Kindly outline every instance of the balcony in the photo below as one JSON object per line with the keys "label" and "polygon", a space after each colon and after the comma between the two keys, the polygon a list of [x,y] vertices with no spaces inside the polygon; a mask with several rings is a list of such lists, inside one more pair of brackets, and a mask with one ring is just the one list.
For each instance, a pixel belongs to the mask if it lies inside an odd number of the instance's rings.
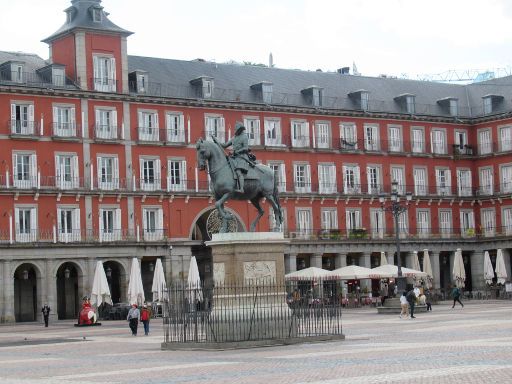
{"label": "balcony", "polygon": [[103,77],[101,78],[91,78],[89,83],[90,89],[101,92],[117,92],[118,85],[118,81],[110,78]]}
{"label": "balcony", "polygon": [[142,142],[160,142],[160,129],[155,127],[138,127],[138,140]]}
{"label": "balcony", "polygon": [[119,139],[124,139],[124,135],[122,131],[122,127],[110,125],[95,124],[94,129],[94,139],[98,141],[115,141]]}
{"label": "balcony", "polygon": [[39,124],[38,122],[32,121],[13,120],[9,120],[8,125],[10,133],[13,137],[20,136],[40,136]]}
{"label": "balcony", "polygon": [[77,89],[75,82],[71,79],[64,76],[53,75],[49,73],[45,74],[45,73],[33,71],[34,72],[23,72],[20,77],[18,72],[2,71],[0,74],[0,84],[5,85],[13,85],[17,86],[22,85],[39,88],[50,89],[57,89],[61,88],[68,89]]}
{"label": "balcony", "polygon": [[76,123],[72,122],[65,122],[67,123],[59,122],[52,123],[52,134],[54,138],[65,138],[78,139],[81,135],[78,133],[79,127]]}

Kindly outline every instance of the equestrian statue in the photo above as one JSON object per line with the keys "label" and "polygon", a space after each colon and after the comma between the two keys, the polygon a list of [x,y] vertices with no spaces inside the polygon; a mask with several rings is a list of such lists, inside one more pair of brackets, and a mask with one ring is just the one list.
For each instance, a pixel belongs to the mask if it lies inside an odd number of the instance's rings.
{"label": "equestrian statue", "polygon": [[[210,179],[214,197],[216,201],[215,205],[222,220],[220,233],[228,232],[228,222],[233,217],[224,208],[224,204],[228,199],[243,200],[249,200],[258,211],[258,215],[250,226],[250,231],[254,232],[259,219],[264,215],[264,211],[261,207],[260,200],[265,197],[272,205],[276,226],[280,226],[283,221],[279,200],[277,180],[275,179],[273,170],[267,166],[255,163],[255,156],[251,153],[245,128],[241,123],[236,123],[235,137],[223,144],[218,142],[216,138],[212,135],[212,141],[201,139],[196,143],[198,166],[201,171],[207,169]],[[232,145],[232,154],[226,155],[224,149]]]}

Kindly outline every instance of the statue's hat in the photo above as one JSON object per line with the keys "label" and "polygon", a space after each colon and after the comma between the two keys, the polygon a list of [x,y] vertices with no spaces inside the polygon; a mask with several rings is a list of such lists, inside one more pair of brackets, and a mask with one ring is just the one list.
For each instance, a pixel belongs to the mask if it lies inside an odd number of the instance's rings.
{"label": "statue's hat", "polygon": [[236,122],[235,129],[235,134],[238,134],[241,130],[245,130],[246,129],[244,125],[240,122]]}

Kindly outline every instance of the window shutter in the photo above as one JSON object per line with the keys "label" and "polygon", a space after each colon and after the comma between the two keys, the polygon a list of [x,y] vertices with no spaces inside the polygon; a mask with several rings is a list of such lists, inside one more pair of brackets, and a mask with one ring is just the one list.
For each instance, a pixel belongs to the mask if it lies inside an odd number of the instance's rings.
{"label": "window shutter", "polygon": [[140,128],[143,127],[144,127],[144,123],[143,114],[140,110],[138,113],[138,120],[139,134],[140,136]]}
{"label": "window shutter", "polygon": [[113,129],[115,133],[113,137],[116,138],[117,138],[118,123],[117,120],[117,110],[115,109],[111,111],[111,127],[109,127],[109,129]]}
{"label": "window shutter", "polygon": [[282,192],[285,192],[286,190],[286,177],[285,164],[283,163],[282,162],[279,166],[280,178],[280,182],[279,186],[280,186]]}
{"label": "window shutter", "polygon": [[80,174],[79,169],[78,157],[79,156],[75,155],[72,158],[72,165],[73,165],[71,170],[72,184],[74,188],[78,188],[80,184],[79,181]]}
{"label": "window shutter", "polygon": [[80,227],[81,229],[80,220],[80,208],[75,208],[73,211],[73,228],[72,235],[75,240],[79,240],[81,238],[81,234]]}
{"label": "window shutter", "polygon": [[71,129],[74,130],[76,126],[76,108],[72,107],[71,109],[70,107],[70,121]]}
{"label": "window shutter", "polygon": [[102,188],[102,175],[103,171],[102,164],[102,159],[99,155],[97,158],[97,177],[98,187],[101,188]]}
{"label": "window shutter", "polygon": [[121,210],[120,208],[116,208],[115,211],[115,225],[114,229],[117,230],[117,233],[120,234],[121,226]]}
{"label": "window shutter", "polygon": [[100,78],[99,69],[99,61],[97,56],[93,56],[93,74],[94,78],[92,82],[97,83],[99,78]]}
{"label": "window shutter", "polygon": [[11,120],[14,121],[16,120],[16,104],[11,104]]}
{"label": "window shutter", "polygon": [[434,153],[434,147],[435,147],[434,143],[435,131],[431,131],[431,153]]}
{"label": "window shutter", "polygon": [[342,167],[343,177],[344,192],[346,193],[348,186],[347,168],[348,167],[343,165]]}
{"label": "window shutter", "polygon": [[104,232],[104,223],[103,221],[104,211],[103,209],[99,209],[99,226],[98,224],[99,232],[99,236],[102,237]]}
{"label": "window shutter", "polygon": [[304,127],[304,132],[302,132],[304,145],[307,146],[311,145],[310,144],[310,133],[309,122],[305,122],[302,126]]}
{"label": "window shutter", "polygon": [[59,110],[57,107],[53,107],[53,125],[52,134],[55,134],[55,130],[57,127],[57,125],[55,124],[59,123]]}
{"label": "window shutter", "polygon": [[155,184],[157,189],[160,189],[161,183],[161,163],[160,159],[156,159],[155,162]]}
{"label": "window shutter", "polygon": [[102,125],[100,111],[101,110],[97,109],[95,111],[95,121],[96,129],[97,129]]}
{"label": "window shutter", "polygon": [[361,228],[362,227],[361,218],[361,212],[358,210],[356,210],[355,213],[355,225],[357,228]]}
{"label": "window shutter", "polygon": [[29,123],[33,123],[34,121],[34,105],[30,104],[28,107],[28,117]]}
{"label": "window shutter", "polygon": [[[225,126],[225,121],[224,117],[220,117],[220,135],[221,135],[220,139],[223,141],[227,140],[226,139]],[[219,133],[218,134],[219,136]]]}
{"label": "window shutter", "polygon": [[58,186],[60,188],[64,187],[63,186],[63,176],[61,161],[61,157],[60,155],[56,155],[55,158],[55,168],[56,182],[56,186]]}
{"label": "window shutter", "polygon": [[110,72],[109,77],[112,81],[112,89],[116,90],[116,62],[115,58],[111,58],[110,61]]}
{"label": "window shutter", "polygon": [[346,229],[348,234],[350,233],[351,225],[351,218],[350,211],[348,210],[346,210]]}
{"label": "window shutter", "polygon": [[117,157],[115,157],[113,161],[113,184],[116,187],[114,188],[119,188],[120,184],[119,175],[119,162]]}
{"label": "window shutter", "polygon": [[183,189],[187,189],[187,165],[186,160],[182,160],[180,164],[181,177],[181,181],[183,188]]}
{"label": "window shutter", "polygon": [[311,190],[311,167],[308,163],[306,166],[306,176],[305,174],[306,181],[305,179],[306,185],[306,189],[309,193]]}
{"label": "window shutter", "polygon": [[37,173],[38,172],[37,167],[37,158],[36,154],[31,154],[30,157],[30,168],[31,168],[29,172],[30,183],[32,187],[36,185]]}
{"label": "window shutter", "polygon": [[154,127],[155,129],[159,129],[159,115],[157,112],[153,114],[154,120]]}
{"label": "window shutter", "polygon": [[30,211],[30,234],[29,232],[30,237],[32,240],[36,240],[38,238],[37,223],[37,212],[36,208],[31,208]]}
{"label": "window shutter", "polygon": [[145,182],[144,167],[145,161],[144,159],[140,159],[139,162],[139,166],[140,174],[139,172],[140,187],[142,190],[145,186]]}
{"label": "window shutter", "polygon": [[163,234],[164,225],[163,224],[163,211],[160,207],[157,211],[157,227],[158,233]]}
{"label": "window shutter", "polygon": [[361,185],[360,176],[360,170],[359,166],[355,166],[354,169],[354,173],[355,187],[357,191],[360,191],[360,183]]}
{"label": "window shutter", "polygon": [[448,188],[449,190],[450,188],[450,194],[451,192],[451,172],[449,169],[445,171],[446,184]]}

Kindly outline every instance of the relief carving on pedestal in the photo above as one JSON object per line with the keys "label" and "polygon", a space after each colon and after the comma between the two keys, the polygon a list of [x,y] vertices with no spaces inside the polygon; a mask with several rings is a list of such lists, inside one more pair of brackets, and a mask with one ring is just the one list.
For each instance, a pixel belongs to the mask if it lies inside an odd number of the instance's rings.
{"label": "relief carving on pedestal", "polygon": [[270,279],[275,280],[276,276],[276,265],[275,261],[254,261],[252,262],[244,262],[243,269],[244,267],[244,280],[251,280]]}
{"label": "relief carving on pedestal", "polygon": [[225,264],[223,263],[213,263],[213,276],[214,284],[223,284],[225,281]]}

